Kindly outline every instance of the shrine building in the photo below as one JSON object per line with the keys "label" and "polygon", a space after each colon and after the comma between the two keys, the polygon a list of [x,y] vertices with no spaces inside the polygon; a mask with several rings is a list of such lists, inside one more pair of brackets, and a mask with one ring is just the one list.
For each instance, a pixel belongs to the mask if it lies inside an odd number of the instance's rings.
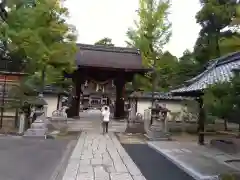
{"label": "shrine building", "polygon": [[79,116],[80,103],[81,105],[88,104],[91,106],[103,104],[110,100],[108,99],[114,100],[115,104],[115,118],[119,118],[119,119],[124,117],[124,103],[125,83],[133,81],[134,74],[143,74],[149,71],[149,69],[144,68],[140,52],[136,49],[131,48],[113,47],[98,45],[77,44],[79,51],[77,52],[76,59],[77,70],[76,70],[71,74],[66,74],[66,77],[71,78],[74,85],[70,99],[70,108],[68,112],[68,116],[71,117]]}

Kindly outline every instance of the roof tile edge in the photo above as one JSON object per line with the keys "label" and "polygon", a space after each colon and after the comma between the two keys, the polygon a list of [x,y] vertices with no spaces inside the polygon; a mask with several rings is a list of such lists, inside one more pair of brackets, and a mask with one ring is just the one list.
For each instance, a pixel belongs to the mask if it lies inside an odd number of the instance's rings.
{"label": "roof tile edge", "polygon": [[96,45],[87,44],[77,43],[77,45],[80,49],[87,50],[101,51],[110,52],[126,53],[130,53],[140,55],[140,50],[135,48],[122,47],[112,46]]}
{"label": "roof tile edge", "polygon": [[[240,51],[238,51],[236,52],[227,54],[221,57],[214,59],[210,60],[213,61],[207,68],[207,69],[202,72],[196,76],[184,82],[187,83],[193,83],[198,80],[207,73],[214,68],[218,66],[224,65],[224,64],[232,62],[238,60],[238,56],[240,60]],[[232,59],[229,59],[230,58]]]}

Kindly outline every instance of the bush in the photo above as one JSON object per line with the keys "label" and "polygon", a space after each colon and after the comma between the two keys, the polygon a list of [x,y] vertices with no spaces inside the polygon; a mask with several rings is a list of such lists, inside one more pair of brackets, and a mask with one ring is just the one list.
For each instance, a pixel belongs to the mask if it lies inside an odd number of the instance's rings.
{"label": "bush", "polygon": [[211,115],[207,115],[206,118],[206,124],[215,124],[216,117]]}

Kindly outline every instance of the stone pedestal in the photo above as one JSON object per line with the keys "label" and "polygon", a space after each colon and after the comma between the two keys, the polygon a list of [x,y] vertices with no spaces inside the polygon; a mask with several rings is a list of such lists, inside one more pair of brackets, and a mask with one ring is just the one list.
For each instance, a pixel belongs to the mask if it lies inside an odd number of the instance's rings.
{"label": "stone pedestal", "polygon": [[149,140],[157,141],[158,140],[171,140],[171,138],[170,133],[168,133],[166,124],[163,120],[163,123],[162,121],[154,120],[152,125],[150,126],[148,131],[146,135]]}
{"label": "stone pedestal", "polygon": [[19,124],[19,129],[18,133],[21,134],[23,134],[25,129],[25,116],[22,112],[20,115]]}
{"label": "stone pedestal", "polygon": [[27,130],[24,134],[24,137],[42,138],[45,139],[46,137],[47,132],[48,128],[47,130],[46,118],[44,114],[38,117],[37,118],[31,125],[31,128]]}
{"label": "stone pedestal", "polygon": [[167,127],[167,113],[170,112],[166,107],[165,105],[161,105],[157,102],[156,101],[150,109],[149,108],[150,122],[147,134],[148,139],[151,140],[157,141],[158,140],[171,140],[170,135],[168,132]]}

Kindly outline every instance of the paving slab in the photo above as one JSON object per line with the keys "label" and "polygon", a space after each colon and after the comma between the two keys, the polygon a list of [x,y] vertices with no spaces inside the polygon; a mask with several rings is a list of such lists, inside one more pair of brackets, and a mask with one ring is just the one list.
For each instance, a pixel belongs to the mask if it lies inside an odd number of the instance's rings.
{"label": "paving slab", "polygon": [[231,173],[236,174],[240,172],[237,169],[230,166],[226,163],[215,157],[220,155],[224,159],[232,158],[232,157],[222,153],[220,151],[214,150],[209,149],[203,146],[202,147],[195,144],[190,143],[168,142],[148,142],[148,145],[157,151],[184,171],[194,178],[198,180],[208,180],[213,179],[219,176],[219,175]]}
{"label": "paving slab", "polygon": [[66,150],[69,144],[69,141],[63,140],[55,140],[31,139],[8,137],[0,137],[0,180],[48,180],[53,177],[53,172],[55,177],[59,175],[55,172],[59,164],[61,164],[62,159],[65,155]]}
{"label": "paving slab", "polygon": [[79,138],[75,148],[73,151],[68,163],[65,173],[62,180],[118,180],[122,179],[129,180],[146,180],[138,168],[127,153],[113,133],[103,135],[97,132],[87,131],[88,132],[83,132]]}

